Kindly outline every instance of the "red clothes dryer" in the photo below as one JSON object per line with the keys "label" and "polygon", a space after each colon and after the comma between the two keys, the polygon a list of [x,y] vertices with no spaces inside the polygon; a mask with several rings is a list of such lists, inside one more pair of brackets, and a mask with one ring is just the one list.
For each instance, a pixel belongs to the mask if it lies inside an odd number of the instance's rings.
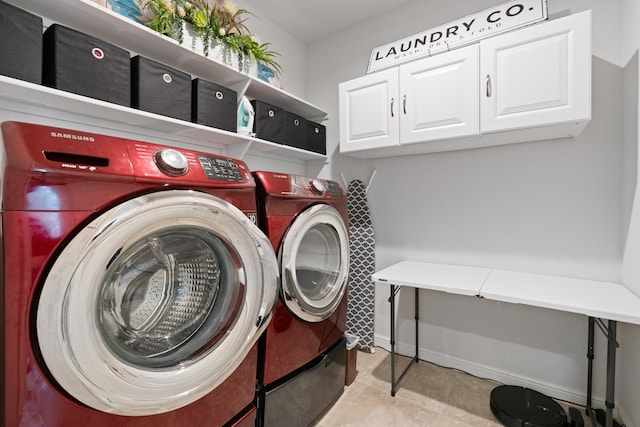
{"label": "red clothes dryer", "polygon": [[345,330],[349,254],[347,201],[345,193],[337,182],[272,172],[255,172],[258,200],[258,221],[277,253],[281,277],[279,297],[274,317],[261,340],[260,364],[258,370],[258,425],[272,426],[285,425],[290,426],[307,425],[319,416],[344,390],[345,347],[343,337]]}
{"label": "red clothes dryer", "polygon": [[277,297],[277,259],[268,239],[250,220],[256,216],[255,183],[244,162],[229,158],[90,133],[6,121],[2,125],[4,153],[1,159],[1,297],[0,424],[7,427],[30,426],[62,427],[85,426],[115,426],[128,427],[253,425],[256,415],[254,400],[258,338],[270,320]]}

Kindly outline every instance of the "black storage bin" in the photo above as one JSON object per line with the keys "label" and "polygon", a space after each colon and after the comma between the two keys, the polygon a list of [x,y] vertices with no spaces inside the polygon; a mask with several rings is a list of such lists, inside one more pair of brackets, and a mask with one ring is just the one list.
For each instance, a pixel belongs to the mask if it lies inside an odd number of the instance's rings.
{"label": "black storage bin", "polygon": [[191,122],[191,75],[142,56],[137,56],[131,59],[132,69],[132,106],[138,109]]}
{"label": "black storage bin", "polygon": [[7,3],[0,1],[0,74],[37,84],[42,84],[42,57],[43,41],[42,37],[43,25],[41,17],[37,16]]}
{"label": "black storage bin", "polygon": [[311,151],[322,154],[326,154],[326,129],[324,125],[310,121],[307,121],[305,145],[305,150]]}
{"label": "black storage bin", "polygon": [[285,111],[285,136],[284,143],[287,145],[303,149],[305,148],[305,144],[307,127],[307,121],[302,117],[291,112]]}
{"label": "black storage bin", "polygon": [[283,144],[285,141],[285,112],[280,108],[258,100],[253,100],[251,103],[254,109],[255,114],[254,121],[254,131],[257,137],[261,139]]}
{"label": "black storage bin", "polygon": [[191,118],[192,122],[232,132],[237,132],[237,93],[230,89],[199,78],[192,79],[192,97]]}
{"label": "black storage bin", "polygon": [[130,106],[131,93],[130,88],[130,55],[127,51],[109,43],[70,28],[57,24],[53,24],[44,32],[43,79],[44,84],[58,89],[126,106]]}

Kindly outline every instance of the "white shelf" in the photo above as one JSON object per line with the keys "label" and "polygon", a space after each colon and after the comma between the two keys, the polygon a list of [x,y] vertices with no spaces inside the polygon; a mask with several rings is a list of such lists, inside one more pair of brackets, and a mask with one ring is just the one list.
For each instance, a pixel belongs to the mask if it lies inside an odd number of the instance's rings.
{"label": "white shelf", "polygon": [[210,141],[214,145],[226,145],[236,155],[241,158],[247,153],[252,154],[258,154],[272,152],[285,157],[301,160],[309,160],[326,159],[324,155],[281,145],[279,144],[230,132],[119,105],[23,81],[0,75],[0,107],[3,101],[10,101],[12,108],[28,114],[30,107],[40,107],[73,114],[77,116],[87,118],[87,124],[93,119],[106,120],[145,129],[162,132],[171,135],[178,135],[204,141]]}
{"label": "white shelf", "polygon": [[[225,64],[183,47],[173,40],[88,0],[7,0],[7,2],[58,23],[99,38],[121,47],[135,54],[139,54],[234,90],[238,93],[239,98],[243,95],[270,103],[310,120],[321,122],[328,116],[325,111],[297,97],[258,79],[233,69]],[[19,101],[20,105],[47,107],[91,118],[102,119],[167,133],[212,141],[216,144],[227,145],[231,153],[253,154],[270,153],[283,157],[300,160],[310,160],[327,159],[323,155],[233,133],[109,103],[5,77],[0,75],[0,100]]]}
{"label": "white shelf", "polygon": [[323,120],[326,114],[323,110],[301,99],[258,79],[233,69],[227,65],[180,46],[177,41],[162,35],[144,26],[113,12],[108,9],[88,0],[8,0],[8,2],[59,23],[94,36],[119,46],[131,52],[142,55],[179,69],[198,77],[206,79],[237,91],[248,84],[246,96],[257,98],[309,119]]}

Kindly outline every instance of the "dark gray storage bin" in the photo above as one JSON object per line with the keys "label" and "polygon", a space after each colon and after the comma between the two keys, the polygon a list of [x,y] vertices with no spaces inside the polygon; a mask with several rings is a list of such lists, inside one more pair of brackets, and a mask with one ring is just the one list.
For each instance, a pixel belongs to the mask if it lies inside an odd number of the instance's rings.
{"label": "dark gray storage bin", "polygon": [[254,109],[255,114],[254,121],[254,131],[257,137],[261,139],[282,144],[285,143],[285,112],[280,108],[258,100],[253,100],[251,103]]}
{"label": "dark gray storage bin", "polygon": [[307,121],[305,145],[304,147],[306,150],[322,154],[326,154],[326,129],[324,125],[310,121]]}
{"label": "dark gray storage bin", "polygon": [[132,94],[131,98],[133,107],[142,110],[191,122],[191,76],[188,74],[158,62],[142,56],[137,56],[131,59],[131,82]]}
{"label": "dark gray storage bin", "polygon": [[109,43],[78,31],[58,24],[53,24],[44,32],[43,83],[48,86],[69,92],[126,106],[130,106],[131,102],[130,77],[130,57],[129,52]]}
{"label": "dark gray storage bin", "polygon": [[41,18],[17,7],[0,1],[0,74],[10,77],[37,84],[42,84],[43,23]]}
{"label": "dark gray storage bin", "polygon": [[191,110],[192,118],[192,122],[232,132],[237,132],[237,94],[235,91],[200,78],[197,78],[192,80],[192,106]]}
{"label": "dark gray storage bin", "polygon": [[285,131],[284,144],[294,147],[304,149],[306,145],[305,140],[306,140],[307,122],[303,117],[287,111],[285,113]]}

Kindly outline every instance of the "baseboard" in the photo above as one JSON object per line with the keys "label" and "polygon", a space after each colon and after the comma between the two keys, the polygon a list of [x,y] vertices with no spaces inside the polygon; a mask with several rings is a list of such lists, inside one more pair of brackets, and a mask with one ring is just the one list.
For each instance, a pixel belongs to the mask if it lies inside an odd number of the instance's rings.
{"label": "baseboard", "polygon": [[631,418],[624,406],[621,405],[616,407],[617,413],[618,413],[620,418],[619,421],[624,425],[627,427],[637,427],[630,420]]}
{"label": "baseboard", "polygon": [[[582,406],[586,405],[586,392],[555,387],[540,383],[532,379],[519,376],[511,372],[507,372],[491,367],[478,364],[462,359],[450,356],[442,353],[434,352],[420,347],[418,354],[420,359],[429,362],[445,367],[458,369],[477,377],[490,379],[503,384],[516,385],[529,388],[540,392],[556,399]],[[396,352],[401,355],[412,356],[415,354],[415,349],[409,345],[400,343],[396,343]],[[389,337],[375,334],[374,339],[374,345],[390,351]],[[592,396],[592,407],[604,407],[604,399],[597,396]]]}

